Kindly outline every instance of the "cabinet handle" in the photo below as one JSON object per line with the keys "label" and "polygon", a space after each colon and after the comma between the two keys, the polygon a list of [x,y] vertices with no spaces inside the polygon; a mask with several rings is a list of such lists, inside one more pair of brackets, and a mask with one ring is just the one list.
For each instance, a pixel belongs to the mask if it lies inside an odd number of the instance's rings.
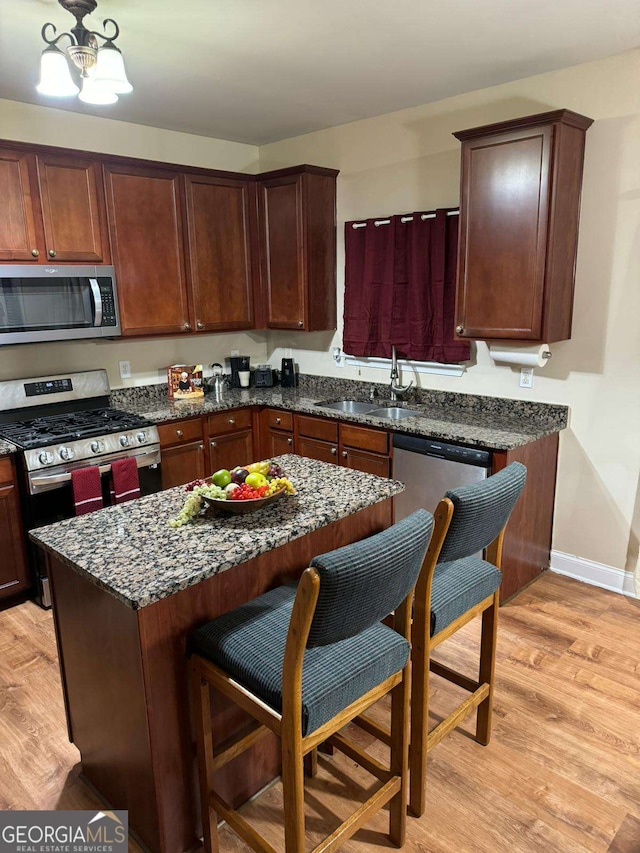
{"label": "cabinet handle", "polygon": [[282,418],[278,417],[275,419],[275,423],[279,425],[280,423],[281,425],[281,419]]}
{"label": "cabinet handle", "polygon": [[300,320],[297,322],[297,326],[301,328],[304,324],[302,320]]}
{"label": "cabinet handle", "polygon": [[331,454],[333,455],[337,455],[337,448],[333,447],[331,449]]}
{"label": "cabinet handle", "polygon": [[191,326],[190,323],[186,322],[183,324],[183,328],[185,331],[189,331],[191,330]]}
{"label": "cabinet handle", "polygon": [[197,324],[197,329],[202,330],[204,327],[204,323],[203,325],[202,321],[198,320],[196,326]]}
{"label": "cabinet handle", "polygon": [[230,425],[235,425],[235,419],[231,418],[230,419],[229,417],[228,422]]}
{"label": "cabinet handle", "polygon": [[39,250],[37,249],[32,249],[31,252],[32,256],[37,258],[38,256],[39,258]]}
{"label": "cabinet handle", "polygon": [[217,446],[217,442],[213,440],[210,441],[210,445],[211,447],[215,447]]}
{"label": "cabinet handle", "polygon": [[456,328],[456,333],[459,335],[463,334],[464,330],[464,327],[461,325],[457,325]]}
{"label": "cabinet handle", "polygon": [[52,249],[51,248],[48,252],[49,257],[54,258],[56,257],[56,251]]}
{"label": "cabinet handle", "polygon": [[204,450],[204,445],[202,444],[200,445],[199,446],[199,450]]}
{"label": "cabinet handle", "polygon": [[348,456],[348,452],[346,451],[342,451],[342,456],[343,458],[347,458]]}
{"label": "cabinet handle", "polygon": [[293,444],[293,438],[288,438],[287,441],[288,444],[291,445]]}
{"label": "cabinet handle", "polygon": [[183,435],[183,430],[179,429],[176,429],[176,434],[178,437],[182,437]]}

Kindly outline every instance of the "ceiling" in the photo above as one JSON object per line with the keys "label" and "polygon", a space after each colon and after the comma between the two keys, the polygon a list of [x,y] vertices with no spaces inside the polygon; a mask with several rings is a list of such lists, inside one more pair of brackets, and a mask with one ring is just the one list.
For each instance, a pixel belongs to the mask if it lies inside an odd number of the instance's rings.
{"label": "ceiling", "polygon": [[87,107],[76,99],[47,99],[35,93],[41,49],[40,28],[50,20],[61,30],[69,28],[74,19],[53,0],[0,0],[0,97],[241,142],[261,144],[435,100],[610,55],[640,45],[640,16],[636,0],[361,0],[99,0],[98,10],[85,22],[98,30],[104,17],[114,17],[122,28],[119,41],[135,91],[110,107]]}

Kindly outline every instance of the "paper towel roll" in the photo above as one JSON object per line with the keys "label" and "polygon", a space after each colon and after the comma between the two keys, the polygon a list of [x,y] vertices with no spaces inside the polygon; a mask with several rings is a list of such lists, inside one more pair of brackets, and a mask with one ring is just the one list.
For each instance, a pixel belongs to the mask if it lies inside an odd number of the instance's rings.
{"label": "paper towel roll", "polygon": [[536,345],[527,345],[519,346],[512,344],[508,344],[490,343],[489,350],[491,357],[496,364],[506,364],[527,367],[544,367],[551,356],[551,354],[548,344]]}

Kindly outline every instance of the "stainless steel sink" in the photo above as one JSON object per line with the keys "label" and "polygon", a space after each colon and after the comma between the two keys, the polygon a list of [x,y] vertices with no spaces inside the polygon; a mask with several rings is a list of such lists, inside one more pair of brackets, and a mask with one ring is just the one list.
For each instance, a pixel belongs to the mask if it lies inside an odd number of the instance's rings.
{"label": "stainless steel sink", "polygon": [[372,417],[387,418],[393,420],[401,420],[422,414],[422,412],[398,407],[387,407],[370,410],[366,413]]}
{"label": "stainless steel sink", "polygon": [[375,406],[370,403],[362,402],[351,400],[339,400],[341,401],[329,402],[323,402],[317,403],[314,405],[321,407],[352,414],[359,414],[370,413]]}

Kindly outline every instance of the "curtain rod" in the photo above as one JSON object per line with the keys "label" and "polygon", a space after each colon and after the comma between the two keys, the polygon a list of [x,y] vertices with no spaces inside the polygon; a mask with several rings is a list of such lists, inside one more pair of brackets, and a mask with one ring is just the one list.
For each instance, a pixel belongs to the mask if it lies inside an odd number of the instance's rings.
{"label": "curtain rod", "polygon": [[[382,225],[390,224],[391,219],[382,219],[380,220],[375,220],[374,223],[375,227]],[[421,214],[420,219],[422,220],[431,219],[436,217],[436,212],[433,213]],[[353,223],[351,228],[356,229],[366,227],[367,222],[363,222],[359,223]],[[406,216],[402,216],[400,220],[403,223],[413,221],[413,215]],[[459,215],[459,209],[452,209],[447,211],[447,216],[452,216]]]}

